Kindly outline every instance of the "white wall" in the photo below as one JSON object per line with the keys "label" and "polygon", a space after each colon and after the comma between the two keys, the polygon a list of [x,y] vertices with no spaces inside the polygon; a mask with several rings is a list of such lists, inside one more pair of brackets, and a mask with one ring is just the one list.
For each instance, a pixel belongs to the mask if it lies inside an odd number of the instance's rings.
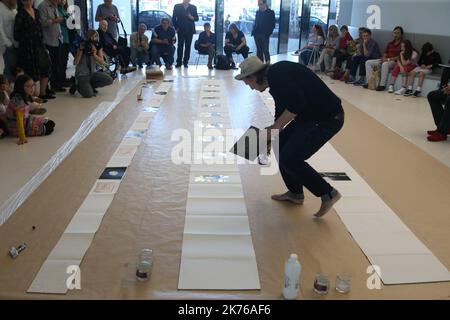
{"label": "white wall", "polygon": [[381,29],[387,30],[391,30],[398,25],[403,26],[406,32],[423,34],[444,35],[450,36],[450,0],[353,0],[351,20],[351,25],[357,27],[362,26],[366,26],[366,21],[369,16],[366,12],[368,5],[378,5],[381,10]]}

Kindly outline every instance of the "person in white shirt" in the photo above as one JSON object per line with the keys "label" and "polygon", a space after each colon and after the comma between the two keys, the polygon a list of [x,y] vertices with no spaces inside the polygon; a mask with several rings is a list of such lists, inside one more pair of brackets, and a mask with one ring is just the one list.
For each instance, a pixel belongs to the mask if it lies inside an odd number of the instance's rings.
{"label": "person in white shirt", "polygon": [[0,73],[3,73],[7,78],[10,82],[14,79],[14,75],[16,64],[16,57],[14,37],[14,25],[15,17],[17,13],[16,6],[17,8],[17,0],[1,0],[0,3],[0,55],[3,61],[4,66],[2,69],[0,66]]}

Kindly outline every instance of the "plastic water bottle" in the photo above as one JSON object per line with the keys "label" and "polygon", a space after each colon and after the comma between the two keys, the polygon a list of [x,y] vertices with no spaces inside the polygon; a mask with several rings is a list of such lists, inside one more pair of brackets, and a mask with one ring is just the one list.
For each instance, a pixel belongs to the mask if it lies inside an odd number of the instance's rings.
{"label": "plastic water bottle", "polygon": [[284,282],[283,295],[285,299],[292,300],[297,299],[299,295],[299,291],[300,287],[299,283],[301,270],[301,266],[299,262],[296,254],[291,254],[289,258],[285,263],[284,278]]}

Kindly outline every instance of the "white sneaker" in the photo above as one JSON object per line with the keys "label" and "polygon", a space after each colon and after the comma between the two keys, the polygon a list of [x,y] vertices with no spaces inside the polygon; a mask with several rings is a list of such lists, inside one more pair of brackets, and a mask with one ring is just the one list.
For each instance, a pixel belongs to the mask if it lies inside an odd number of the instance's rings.
{"label": "white sneaker", "polygon": [[402,95],[406,92],[406,88],[402,88],[396,91],[395,92],[396,95]]}
{"label": "white sneaker", "polygon": [[393,93],[394,91],[394,86],[392,85],[390,85],[388,91],[389,93]]}

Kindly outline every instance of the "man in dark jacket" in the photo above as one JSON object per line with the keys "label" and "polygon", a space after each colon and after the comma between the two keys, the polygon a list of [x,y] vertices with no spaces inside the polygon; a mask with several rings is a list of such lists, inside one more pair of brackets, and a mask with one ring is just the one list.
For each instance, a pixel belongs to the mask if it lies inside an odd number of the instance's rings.
{"label": "man in dark jacket", "polygon": [[[182,62],[187,69],[190,57],[190,53],[192,40],[193,36],[196,32],[195,27],[195,22],[199,20],[196,6],[190,4],[190,0],[183,0],[183,2],[179,4],[175,5],[172,19],[173,25],[178,35],[177,63],[176,68],[181,67]],[[183,55],[183,48],[185,45],[184,58]]]}
{"label": "man in dark jacket", "polygon": [[267,7],[267,0],[258,0],[258,5],[259,9],[256,14],[255,22],[252,33],[253,34],[257,49],[257,55],[260,60],[264,62],[270,62],[270,58],[269,45],[270,37],[275,27],[275,15],[274,11]]}

